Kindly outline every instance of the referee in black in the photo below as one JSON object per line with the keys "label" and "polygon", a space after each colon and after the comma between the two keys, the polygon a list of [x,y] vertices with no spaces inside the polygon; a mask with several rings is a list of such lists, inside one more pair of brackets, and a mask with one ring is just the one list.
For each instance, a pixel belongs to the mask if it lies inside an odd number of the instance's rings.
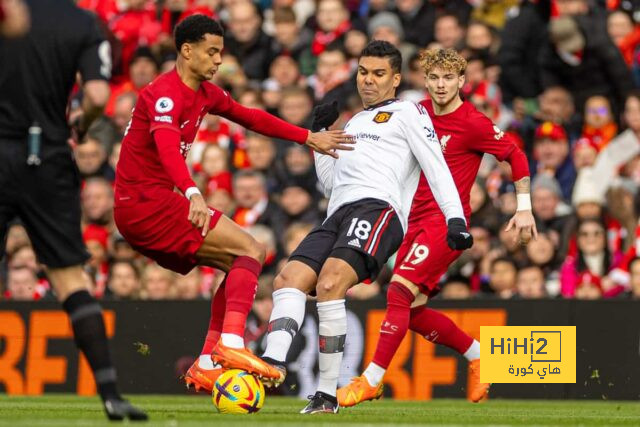
{"label": "referee in black", "polygon": [[94,119],[100,116],[109,97],[110,49],[98,28],[95,16],[78,8],[71,0],[26,0],[31,19],[30,31],[21,37],[0,39],[0,260],[4,256],[7,228],[10,221],[18,217],[25,226],[40,262],[46,265],[48,275],[57,296],[71,320],[76,344],[89,360],[108,419],[147,420],[147,415],[122,398],[116,388],[116,371],[112,363],[100,306],[88,291],[89,284],[83,275],[83,264],[89,257],[82,239],[80,224],[80,179],[68,142],[70,131],[66,119],[67,104],[78,70],[82,79],[82,116],[76,126],[80,134],[84,133]]}

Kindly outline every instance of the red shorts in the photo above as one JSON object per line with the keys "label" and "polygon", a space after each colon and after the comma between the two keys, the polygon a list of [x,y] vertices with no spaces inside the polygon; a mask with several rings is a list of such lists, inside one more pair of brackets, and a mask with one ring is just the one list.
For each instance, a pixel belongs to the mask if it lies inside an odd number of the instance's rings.
{"label": "red shorts", "polygon": [[[117,195],[114,211],[114,217],[118,230],[135,250],[156,261],[159,265],[182,274],[186,274],[198,264],[195,255],[203,242],[201,230],[193,226],[188,219],[190,202],[183,196],[173,191],[154,189],[151,193],[142,191],[138,194],[129,196]],[[209,229],[213,229],[222,215],[220,211],[210,208],[211,219]]]}
{"label": "red shorts", "polygon": [[447,226],[443,215],[426,219],[417,224],[411,224],[398,251],[393,272],[417,285],[422,293],[432,297],[439,292],[438,283],[447,270],[449,265],[461,255],[462,251],[452,250],[447,243]]}

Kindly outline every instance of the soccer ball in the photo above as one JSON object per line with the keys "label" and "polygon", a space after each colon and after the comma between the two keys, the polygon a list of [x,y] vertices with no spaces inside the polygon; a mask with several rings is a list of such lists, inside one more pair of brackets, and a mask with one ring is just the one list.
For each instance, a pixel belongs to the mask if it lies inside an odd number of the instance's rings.
{"label": "soccer ball", "polygon": [[254,413],[260,410],[264,403],[265,391],[262,382],[257,378],[244,370],[232,369],[221,374],[214,385],[212,395],[212,401],[220,413],[231,414],[241,414]]}

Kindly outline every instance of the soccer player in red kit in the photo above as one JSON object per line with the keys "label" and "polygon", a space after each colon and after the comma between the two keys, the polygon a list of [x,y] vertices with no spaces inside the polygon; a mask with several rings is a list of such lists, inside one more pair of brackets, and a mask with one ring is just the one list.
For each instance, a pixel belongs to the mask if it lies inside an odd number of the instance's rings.
{"label": "soccer player in red kit", "polygon": [[[228,368],[244,369],[266,379],[278,378],[283,374],[246,350],[243,339],[246,319],[252,304],[266,251],[255,239],[218,211],[208,208],[189,173],[185,160],[203,117],[208,113],[223,116],[252,130],[269,136],[304,143],[319,152],[335,155],[334,149],[352,149],[346,144],[352,140],[342,132],[311,133],[305,129],[294,126],[260,110],[246,108],[235,102],[228,93],[209,82],[219,67],[223,48],[223,29],[217,21],[203,15],[193,15],[184,20],[175,28],[175,40],[178,56],[175,69],[160,76],[141,91],[123,141],[116,174],[115,195],[115,221],[120,232],[137,251],[153,259],[165,268],[185,274],[198,265],[212,266],[227,272],[226,277],[212,302],[212,315],[202,354],[208,358],[202,367],[197,360],[189,374],[195,384],[203,384],[210,387],[220,369],[213,370],[213,362]],[[182,193],[174,192],[174,186]]]}
{"label": "soccer player in red kit", "polygon": [[[438,282],[449,266],[463,252],[451,250],[447,244],[447,225],[423,174],[411,207],[408,230],[397,254],[397,259],[387,294],[387,312],[381,326],[378,344],[372,361],[361,376],[353,379],[351,383],[337,391],[340,406],[353,406],[363,401],[381,397],[383,376],[408,329],[418,333],[430,341],[448,346],[466,357],[470,362],[468,396],[474,402],[480,401],[487,393],[490,384],[479,383],[480,344],[456,326],[446,315],[425,306],[428,297],[438,292]],[[461,99],[459,92],[463,85],[466,62],[454,49],[436,49],[422,52],[421,63],[427,79],[426,85],[431,99],[420,102],[428,111],[440,141],[442,150],[459,192],[468,224],[470,217],[470,190],[475,180],[484,153],[493,154],[498,160],[510,162],[517,193],[518,209],[507,225],[507,229],[515,228],[522,244],[526,244],[532,236],[538,236],[531,210],[529,169],[525,154],[486,117],[469,102]]]}

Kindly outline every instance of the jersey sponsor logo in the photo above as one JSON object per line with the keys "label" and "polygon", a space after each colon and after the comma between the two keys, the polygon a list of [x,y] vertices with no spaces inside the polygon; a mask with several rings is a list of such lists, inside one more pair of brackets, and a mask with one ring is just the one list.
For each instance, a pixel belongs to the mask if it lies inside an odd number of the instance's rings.
{"label": "jersey sponsor logo", "polygon": [[362,248],[361,247],[360,241],[356,238],[355,238],[348,242],[348,245],[353,246],[358,248]]}
{"label": "jersey sponsor logo", "polygon": [[362,132],[360,132],[355,135],[357,139],[366,139],[374,141],[377,141],[381,138],[379,137],[381,136],[370,133]]}
{"label": "jersey sponsor logo", "polygon": [[494,137],[496,140],[500,140],[504,135],[504,132],[494,124],[493,127],[493,129],[495,133]]}
{"label": "jersey sponsor logo", "polygon": [[172,123],[172,117],[170,116],[165,115],[161,116],[156,116],[155,115],[154,120],[158,122]]}
{"label": "jersey sponsor logo", "polygon": [[380,124],[388,122],[393,114],[393,112],[389,112],[379,111],[373,119],[374,122]]}
{"label": "jersey sponsor logo", "polygon": [[445,152],[447,145],[447,144],[451,137],[451,135],[443,135],[440,139],[440,143],[442,151]]}
{"label": "jersey sponsor logo", "polygon": [[174,106],[174,103],[172,99],[168,97],[161,97],[156,101],[155,108],[158,113],[164,113],[168,112],[172,110]]}

